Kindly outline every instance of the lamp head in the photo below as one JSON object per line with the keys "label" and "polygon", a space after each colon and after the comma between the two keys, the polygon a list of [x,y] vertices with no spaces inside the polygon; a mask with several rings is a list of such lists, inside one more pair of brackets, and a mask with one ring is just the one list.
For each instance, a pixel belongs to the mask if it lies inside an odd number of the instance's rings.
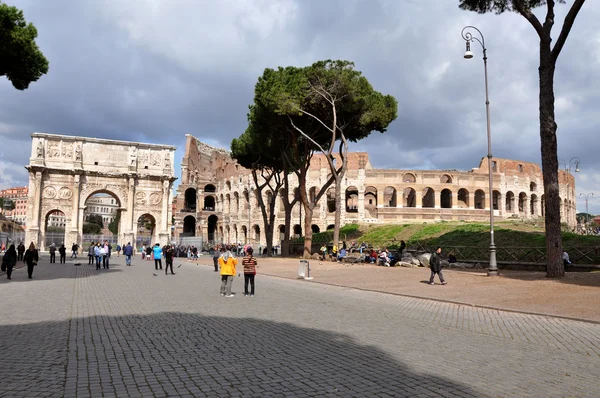
{"label": "lamp head", "polygon": [[575,172],[579,172],[580,171],[578,165],[579,167],[579,161],[576,161],[575,168]]}
{"label": "lamp head", "polygon": [[470,41],[466,41],[466,50],[464,56],[465,59],[469,59],[473,58],[473,55],[470,48]]}

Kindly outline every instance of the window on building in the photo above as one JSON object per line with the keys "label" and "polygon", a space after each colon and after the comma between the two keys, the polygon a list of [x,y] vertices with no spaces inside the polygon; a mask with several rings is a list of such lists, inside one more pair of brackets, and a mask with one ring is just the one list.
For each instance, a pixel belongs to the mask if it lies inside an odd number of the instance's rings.
{"label": "window on building", "polygon": [[519,172],[523,172],[523,165],[521,164],[518,165],[518,170]]}
{"label": "window on building", "polygon": [[493,172],[497,172],[497,163],[496,161],[492,161],[492,170]]}

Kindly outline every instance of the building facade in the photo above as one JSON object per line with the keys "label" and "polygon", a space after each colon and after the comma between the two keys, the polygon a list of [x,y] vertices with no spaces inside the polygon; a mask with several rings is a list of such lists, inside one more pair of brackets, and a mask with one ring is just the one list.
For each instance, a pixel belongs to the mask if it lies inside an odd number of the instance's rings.
{"label": "building facade", "polygon": [[[544,216],[544,192],[541,168],[537,164],[508,159],[492,158],[493,192],[489,195],[489,176],[486,158],[482,158],[478,167],[468,171],[450,170],[415,170],[373,169],[365,152],[355,152],[348,155],[348,168],[342,182],[342,198],[341,225],[349,223],[372,224],[448,221],[488,221],[492,205],[494,216],[499,220],[511,218],[530,219]],[[174,239],[190,236],[199,236],[209,242],[265,244],[262,214],[256,197],[257,191],[250,171],[237,164],[227,151],[206,145],[191,135],[187,135],[185,153],[182,162],[181,182],[174,200]],[[576,198],[574,177],[570,173],[560,170],[559,175],[562,221],[572,226],[576,225]],[[333,228],[335,205],[334,187],[330,187],[326,194],[322,196],[313,214],[312,231],[318,232]],[[310,196],[314,197],[330,176],[328,161],[321,155],[315,155],[310,164],[307,189]],[[304,220],[300,203],[296,203],[292,211],[292,223],[290,235],[302,235]],[[281,239],[285,230],[283,201],[279,198],[276,202],[276,219],[275,242]],[[295,175],[290,175],[291,187],[298,187]],[[264,199],[273,194],[285,194],[263,191]],[[289,201],[297,194],[297,190],[289,193]]]}
{"label": "building facade", "polygon": [[26,225],[28,196],[28,187],[17,187],[5,189],[0,191],[0,197],[14,202],[15,208],[11,210],[0,209],[0,214],[2,214],[8,219],[22,225]]}

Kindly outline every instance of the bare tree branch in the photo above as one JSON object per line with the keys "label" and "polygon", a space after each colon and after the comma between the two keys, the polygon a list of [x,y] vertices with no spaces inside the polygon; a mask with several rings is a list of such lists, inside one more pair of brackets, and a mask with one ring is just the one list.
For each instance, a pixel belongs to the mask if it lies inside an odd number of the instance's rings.
{"label": "bare tree branch", "polygon": [[551,57],[554,64],[555,64],[562,49],[571,30],[575,20],[577,16],[585,1],[586,0],[575,0],[569,11],[566,16],[560,33],[555,45],[551,53]]}
{"label": "bare tree branch", "polygon": [[302,135],[317,147],[320,148],[318,149],[324,153],[327,152],[327,151],[323,149],[321,145],[319,144],[313,139],[296,126],[293,121],[291,117],[288,116],[291,123],[294,128]]}
{"label": "bare tree branch", "polygon": [[513,5],[514,9],[518,11],[519,13],[527,19],[537,32],[539,37],[543,40],[545,39],[549,39],[549,36],[546,36],[543,27],[541,23],[536,16],[532,13],[530,9],[525,7],[522,0],[513,0]]}

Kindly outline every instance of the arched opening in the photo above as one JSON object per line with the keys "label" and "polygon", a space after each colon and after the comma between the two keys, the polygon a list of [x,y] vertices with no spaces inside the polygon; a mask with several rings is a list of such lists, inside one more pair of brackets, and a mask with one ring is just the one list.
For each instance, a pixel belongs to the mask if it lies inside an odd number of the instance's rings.
{"label": "arched opening", "polygon": [[226,181],[226,188],[227,190],[231,190],[231,183],[230,181]]}
{"label": "arched opening", "polygon": [[485,207],[485,196],[486,196],[484,191],[479,189],[475,191],[475,209],[484,209]]}
{"label": "arched opening", "polygon": [[415,183],[416,181],[416,177],[414,174],[410,173],[405,173],[402,178],[402,182],[407,183]]}
{"label": "arched opening", "polygon": [[278,229],[279,233],[279,241],[282,242],[284,241],[285,237],[285,225],[279,225]]}
{"label": "arched opening", "polygon": [[239,213],[240,209],[239,193],[238,192],[234,192],[234,211],[235,213]]}
{"label": "arched opening", "polygon": [[260,237],[260,228],[258,225],[254,225],[252,228],[253,236],[253,242],[258,244],[261,242]]}
{"label": "arched opening", "polygon": [[545,194],[542,194],[541,199],[541,216],[544,217],[545,217],[546,212],[545,205],[546,207]]}
{"label": "arched opening", "polygon": [[245,190],[243,194],[244,196],[244,210],[247,211],[249,210],[250,206],[249,191]]}
{"label": "arched opening", "polygon": [[150,214],[144,214],[139,216],[136,223],[137,232],[136,235],[136,247],[140,247],[143,245],[151,245],[157,242],[153,242],[155,236],[154,234],[156,229],[156,221],[155,217]]}
{"label": "arched opening", "polygon": [[248,238],[248,233],[247,228],[244,224],[241,229],[242,229],[242,233],[243,237],[245,243],[249,243]]}
{"label": "arched opening", "polygon": [[335,227],[335,225],[333,224],[331,224],[327,226],[327,230],[333,230]]}
{"label": "arched opening", "polygon": [[530,204],[530,214],[533,216],[538,216],[537,212],[537,208],[538,200],[537,195],[533,194],[531,195]]}
{"label": "arched opening", "polygon": [[364,201],[365,205],[365,209],[371,210],[377,208],[377,190],[376,188],[372,186],[368,186],[365,190],[365,197]]}
{"label": "arched opening", "polygon": [[535,192],[537,189],[537,184],[535,182],[531,182],[530,185],[530,190],[531,192]]}
{"label": "arched opening", "polygon": [[225,202],[224,204],[225,208],[223,209],[224,213],[230,213],[231,211],[231,197],[229,193],[227,193],[225,197]]}
{"label": "arched opening", "polygon": [[295,224],[293,228],[293,236],[296,238],[302,236],[302,228],[299,224]]}
{"label": "arched opening", "polygon": [[119,229],[121,205],[117,197],[113,194],[109,192],[98,192],[89,196],[84,203],[84,211],[82,231],[84,235],[82,238],[83,241],[96,241],[99,239],[108,240],[112,243],[119,233]]}
{"label": "arched opening", "polygon": [[397,192],[395,188],[391,186],[389,186],[384,189],[384,206],[387,207],[397,207]]}
{"label": "arched opening", "polygon": [[196,189],[192,188],[188,188],[185,192],[184,197],[184,210],[190,212],[195,212],[196,210],[197,204],[197,200]]}
{"label": "arched opening", "polygon": [[215,198],[212,196],[205,196],[204,199],[204,205],[203,210],[206,211],[215,211]]}
{"label": "arched opening", "polygon": [[442,174],[440,178],[440,183],[445,184],[451,184],[452,182],[452,178],[451,176],[447,174]]}
{"label": "arched opening", "polygon": [[266,200],[265,201],[265,206],[268,212],[270,208],[270,204],[272,200],[273,196],[273,195],[272,191],[268,190],[265,195]]}
{"label": "arched opening", "polygon": [[309,189],[309,201],[312,203],[316,203],[317,187],[314,187],[314,186]]}
{"label": "arched opening", "polygon": [[458,190],[458,195],[457,202],[458,200],[457,206],[460,208],[469,208],[469,192],[466,188],[462,188]]}
{"label": "arched opening", "polygon": [[335,212],[336,208],[335,189],[332,187],[328,189],[326,193],[327,203],[326,202],[328,212],[331,213]]}
{"label": "arched opening", "polygon": [[213,214],[208,217],[207,229],[208,231],[208,239],[209,243],[213,243],[216,241],[217,237],[217,228],[218,218],[217,216]]}
{"label": "arched opening", "polygon": [[[351,213],[358,213],[358,188],[354,187],[355,186],[351,186],[346,189],[345,194],[346,212]],[[333,201],[334,205],[333,211],[335,211],[335,197]]]}
{"label": "arched opening", "polygon": [[195,217],[189,215],[184,218],[183,223],[183,232],[180,236],[195,236],[196,226],[196,221]]}
{"label": "arched opening", "polygon": [[62,210],[55,209],[48,212],[45,217],[44,240],[44,247],[46,248],[53,244],[58,248],[63,242],[66,246],[69,243],[64,242],[65,238],[65,230],[67,222],[65,213]]}
{"label": "arched opening", "polygon": [[403,197],[404,195],[404,204],[403,202],[404,207],[416,207],[416,191],[412,188],[408,187],[404,189]]}
{"label": "arched opening", "polygon": [[441,192],[441,208],[452,208],[452,192],[448,189],[443,189]]}
{"label": "arched opening", "polygon": [[212,184],[207,184],[206,186],[205,184],[204,191],[206,193],[215,193],[216,191],[216,187]]}
{"label": "arched opening", "polygon": [[315,233],[319,233],[320,231],[320,229],[318,225],[312,224],[311,227],[312,232]]}
{"label": "arched opening", "polygon": [[429,187],[427,187],[423,190],[422,195],[422,207],[425,208],[433,208],[435,205],[435,193],[433,189]]}
{"label": "arched opening", "polygon": [[505,207],[507,212],[514,212],[514,202],[515,198],[514,197],[514,193],[511,191],[507,191],[506,196],[505,203]]}
{"label": "arched opening", "polygon": [[501,195],[499,191],[495,190],[493,192],[493,209],[495,210],[499,210],[499,204],[501,199]]}
{"label": "arched opening", "polygon": [[522,191],[519,195],[518,204],[518,209],[519,213],[524,213],[526,208],[527,195],[523,192]]}
{"label": "arched opening", "polygon": [[279,189],[279,211],[284,212],[285,210],[285,200],[287,196],[287,192],[285,189],[281,189],[280,191]]}

